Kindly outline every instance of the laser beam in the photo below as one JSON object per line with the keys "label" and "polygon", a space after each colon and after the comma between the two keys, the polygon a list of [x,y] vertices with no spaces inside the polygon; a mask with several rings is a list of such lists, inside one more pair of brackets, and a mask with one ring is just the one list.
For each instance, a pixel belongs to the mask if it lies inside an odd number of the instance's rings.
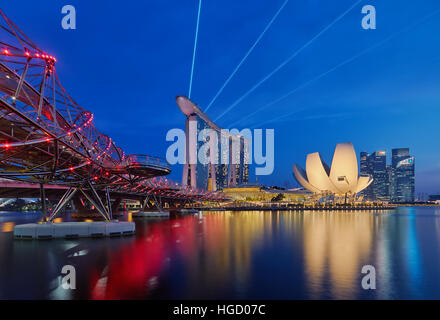
{"label": "laser beam", "polygon": [[224,83],[220,88],[209,104],[205,110],[205,112],[208,111],[208,110],[225,88],[248,57],[260,41],[264,35],[271,26],[288,2],[290,0],[286,0],[272,18],[263,31],[259,36],[251,47],[247,52],[239,63]]}
{"label": "laser beam", "polygon": [[294,58],[311,44],[324,33],[350,12],[353,8],[359,4],[363,0],[358,0],[351,6],[334,20],[317,34],[311,39],[303,45],[300,49],[293,53],[290,57],[285,60],[271,72],[263,78],[257,83],[254,86],[238,99],[214,120],[215,123],[220,119],[236,106],[254,91],[262,84],[270,78],[277,72],[294,59]]}
{"label": "laser beam", "polygon": [[[233,123],[231,126],[235,125],[245,120],[250,118],[256,114],[266,109],[291,95],[292,94],[316,81],[324,77],[330,73],[357,59],[367,53],[381,46],[385,43],[389,41],[399,35],[407,31],[416,27],[435,15],[440,14],[440,9],[425,16],[411,24],[393,33],[387,37],[380,41],[356,54],[310,80],[304,83],[282,96],[267,104],[245,117]],[[286,118],[296,113],[306,110],[306,108],[302,108],[277,117],[271,120],[269,119],[258,125],[261,125],[267,123],[272,123],[279,120]]]}
{"label": "laser beam", "polygon": [[199,0],[198,12],[197,16],[197,20],[196,27],[194,44],[192,62],[190,79],[189,88],[188,98],[191,98],[192,87],[194,70],[195,61],[197,45],[198,35],[200,20],[200,16],[202,0]]}

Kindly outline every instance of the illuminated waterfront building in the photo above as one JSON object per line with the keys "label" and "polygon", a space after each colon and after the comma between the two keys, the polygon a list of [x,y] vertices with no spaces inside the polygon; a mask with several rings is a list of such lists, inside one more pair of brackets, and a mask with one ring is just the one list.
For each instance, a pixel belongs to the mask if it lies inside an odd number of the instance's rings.
{"label": "illuminated waterfront building", "polygon": [[366,200],[375,201],[414,202],[415,169],[414,171],[415,164],[414,157],[409,155],[409,148],[400,148],[398,149],[392,149],[391,165],[387,165],[386,151],[377,151],[370,154],[363,152],[360,153],[360,173],[364,175],[371,175],[374,180],[372,184],[362,192]]}
{"label": "illuminated waterfront building", "polygon": [[331,166],[330,168],[322,159],[319,153],[312,153],[307,155],[306,164],[306,171],[297,165],[293,166],[294,177],[304,188],[318,195],[326,196],[330,195],[334,195],[338,197],[350,197],[354,198],[360,192],[370,185],[373,180],[370,176],[358,176],[358,165],[355,151],[352,143],[340,143],[336,145]]}
{"label": "illuminated waterfront building", "polygon": [[[249,159],[249,149],[247,145],[247,141],[244,137],[230,136],[230,150],[229,148],[230,159],[229,164],[230,162],[228,177],[228,181],[227,186],[233,186],[237,185],[246,184],[249,182],[249,165],[250,164],[246,163],[246,159]],[[238,147],[236,151],[233,147],[234,142]],[[235,156],[238,161],[232,160]]]}
{"label": "illuminated waterfront building", "polygon": [[311,198],[312,194],[311,192],[297,189],[289,190],[271,189],[265,188],[259,185],[237,185],[223,188],[223,192],[227,195],[227,197],[236,201],[258,201],[269,202],[275,197],[279,194],[282,194],[282,201],[286,201],[303,202]]}
{"label": "illuminated waterfront building", "polygon": [[389,179],[386,162],[386,151],[378,151],[373,153],[372,157],[373,165],[373,183],[372,183],[376,200],[383,201],[390,201],[389,186]]}
{"label": "illuminated waterfront building", "polygon": [[[364,151],[363,150],[360,154],[360,175],[367,176],[372,176],[373,169],[372,166],[372,162],[370,156],[370,154]],[[371,184],[360,193],[364,196],[364,199],[369,200],[373,199],[373,188]]]}
{"label": "illuminated waterfront building", "polygon": [[393,202],[414,202],[415,198],[415,157],[410,155],[409,148],[397,148],[392,150],[392,159],[391,168],[392,172],[391,185],[391,198]]}
{"label": "illuminated waterfront building", "polygon": [[377,151],[370,154],[363,152],[360,153],[360,173],[363,175],[369,175],[373,177],[373,182],[363,192],[364,196],[366,200],[375,201],[390,201],[390,171],[387,165],[386,151],[381,151]]}
{"label": "illuminated waterfront building", "polygon": [[[183,169],[182,184],[197,188],[204,190],[215,191],[228,186],[233,186],[239,184],[245,184],[249,182],[249,141],[243,136],[231,134],[227,131],[223,130],[218,126],[189,99],[183,96],[177,96],[176,102],[182,112],[186,116],[185,129],[186,140],[185,149],[185,161]],[[209,148],[204,147],[209,144]]]}

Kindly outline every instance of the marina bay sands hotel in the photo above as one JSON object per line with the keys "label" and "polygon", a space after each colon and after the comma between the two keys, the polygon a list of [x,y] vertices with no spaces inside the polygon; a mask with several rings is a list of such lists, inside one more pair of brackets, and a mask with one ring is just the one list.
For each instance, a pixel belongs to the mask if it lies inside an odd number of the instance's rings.
{"label": "marina bay sands hotel", "polygon": [[186,138],[185,155],[185,160],[183,169],[182,184],[203,190],[214,191],[218,190],[224,187],[229,187],[249,183],[249,150],[250,144],[249,139],[239,134],[232,134],[227,130],[222,129],[209,119],[209,117],[198,108],[195,103],[188,98],[183,96],[176,96],[176,102],[182,113],[186,116],[185,129]]}

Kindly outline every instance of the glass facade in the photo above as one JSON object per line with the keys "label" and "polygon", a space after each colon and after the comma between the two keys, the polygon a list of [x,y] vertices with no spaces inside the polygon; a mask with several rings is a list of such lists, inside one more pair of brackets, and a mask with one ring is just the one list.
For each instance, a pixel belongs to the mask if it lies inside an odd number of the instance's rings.
{"label": "glass facade", "polygon": [[[231,136],[230,142],[231,142],[230,154],[229,171],[228,186],[232,186],[246,184],[249,182],[249,143],[247,139],[243,137]],[[234,143],[236,144],[234,148]]]}
{"label": "glass facade", "polygon": [[[197,162],[183,167],[187,172],[183,174],[184,179],[183,184],[192,186],[200,189],[214,191],[209,182],[214,181],[215,185],[214,189],[218,190],[224,187],[249,183],[249,141],[245,138],[241,136],[235,136],[223,131],[205,117],[195,113],[187,117],[187,121],[196,123],[195,130],[190,128],[194,128],[194,125],[187,125],[187,131],[187,135],[195,135],[197,154]],[[211,129],[210,131],[215,133],[217,138],[216,149],[212,144],[210,148],[203,147],[214,137],[207,134],[208,131],[202,131],[206,129]],[[187,138],[187,154],[191,153],[189,140]],[[232,147],[232,141],[236,141],[236,146]],[[195,183],[190,182],[195,177]],[[192,130],[196,132],[188,132]],[[212,152],[216,153],[211,155]]]}
{"label": "glass facade", "polygon": [[392,149],[391,165],[387,165],[386,156],[386,151],[377,151],[371,154],[364,152],[360,152],[360,173],[365,175],[368,174],[372,176],[374,180],[370,186],[363,191],[365,199],[372,201],[414,202],[415,176],[415,160],[413,156],[410,157],[409,148],[400,148],[398,149]]}
{"label": "glass facade", "polygon": [[[210,136],[201,136],[205,141],[202,140],[200,141],[197,140],[197,148],[198,154],[197,152],[198,159],[197,163],[195,167],[196,173],[196,185],[198,189],[208,190],[209,186],[208,187],[209,178],[211,177],[210,168],[210,149],[208,149],[206,153],[202,153],[201,147],[206,143],[204,142],[210,140]],[[199,137],[200,132],[205,129],[210,129],[209,124],[201,118],[197,116],[197,137]]]}
{"label": "glass facade", "polygon": [[[372,171],[372,164],[370,160],[370,156],[371,155],[366,152],[361,152],[360,155],[360,175],[363,176],[373,176]],[[371,184],[360,193],[364,196],[365,200],[372,200],[374,196],[373,195],[373,185]]]}
{"label": "glass facade", "polygon": [[390,201],[390,183],[389,170],[387,167],[386,155],[386,151],[376,151],[375,153],[369,154],[365,152],[361,152],[360,157],[360,173],[365,175],[369,175],[373,177],[373,181],[370,186],[365,189],[363,193],[365,198],[370,201]]}
{"label": "glass facade", "polygon": [[389,180],[386,162],[386,151],[376,151],[371,155],[372,159],[371,158],[373,171],[373,188],[374,200],[383,201],[390,201],[389,184]]}
{"label": "glass facade", "polygon": [[411,156],[409,152],[409,148],[401,148],[397,149],[392,149],[392,181],[391,185],[392,195],[392,201],[397,202],[413,202],[415,199],[415,160],[414,156]]}

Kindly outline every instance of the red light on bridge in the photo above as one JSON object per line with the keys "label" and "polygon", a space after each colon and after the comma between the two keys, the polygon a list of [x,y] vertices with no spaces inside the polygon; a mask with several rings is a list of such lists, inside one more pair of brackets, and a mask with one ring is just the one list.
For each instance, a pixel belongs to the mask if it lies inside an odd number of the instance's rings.
{"label": "red light on bridge", "polygon": [[29,52],[25,52],[25,55],[29,57],[30,55],[30,53]]}
{"label": "red light on bridge", "polygon": [[98,180],[98,177],[96,176],[93,178],[96,180]]}
{"label": "red light on bridge", "polygon": [[5,49],[2,51],[6,54],[9,54],[9,51],[6,49]]}

